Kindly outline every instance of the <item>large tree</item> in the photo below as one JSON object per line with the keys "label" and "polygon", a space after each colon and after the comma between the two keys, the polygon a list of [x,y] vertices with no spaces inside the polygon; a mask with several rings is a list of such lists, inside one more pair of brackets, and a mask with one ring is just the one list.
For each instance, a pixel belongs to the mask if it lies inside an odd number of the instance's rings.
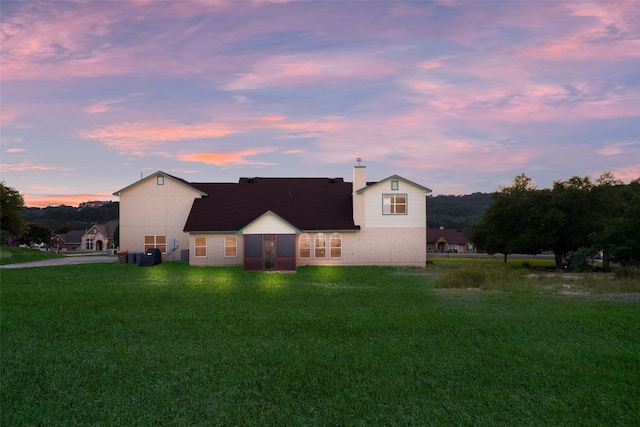
{"label": "large tree", "polygon": [[532,180],[524,174],[515,177],[511,187],[502,187],[499,192],[493,194],[491,205],[487,209],[481,221],[475,223],[472,228],[471,239],[479,248],[491,254],[502,253],[506,263],[508,254],[521,253],[533,254],[540,253],[541,244],[538,218],[541,213],[540,208],[540,194]]}
{"label": "large tree", "polygon": [[22,214],[24,207],[24,200],[18,191],[13,188],[6,186],[4,180],[0,184],[0,229],[7,232],[11,235],[18,236],[22,234],[26,226],[26,222]]}

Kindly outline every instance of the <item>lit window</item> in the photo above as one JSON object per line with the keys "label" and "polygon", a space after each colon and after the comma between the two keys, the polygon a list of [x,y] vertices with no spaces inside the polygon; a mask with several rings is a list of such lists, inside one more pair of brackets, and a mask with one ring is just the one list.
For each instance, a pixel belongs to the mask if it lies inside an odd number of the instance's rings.
{"label": "lit window", "polygon": [[314,244],[314,256],[317,258],[322,258],[326,257],[326,238],[325,234],[321,233],[319,233],[315,235]]}
{"label": "lit window", "polygon": [[311,240],[309,234],[305,233],[300,235],[299,240],[299,257],[302,258],[310,258],[311,254]]}
{"label": "lit window", "polygon": [[398,190],[399,188],[399,181],[397,180],[392,180],[391,183],[391,190]]}
{"label": "lit window", "polygon": [[341,235],[338,233],[332,233],[330,237],[330,254],[331,258],[341,258],[342,252],[342,246]]}
{"label": "lit window", "polygon": [[145,243],[144,247],[145,253],[148,249],[155,248],[159,249],[161,253],[167,253],[167,243],[166,236],[159,236],[149,235],[145,237]]}
{"label": "lit window", "polygon": [[194,246],[195,252],[195,257],[206,257],[207,255],[207,238],[205,237],[195,237],[195,242]]}
{"label": "lit window", "polygon": [[383,197],[383,214],[407,214],[407,196],[404,194],[384,194]]}
{"label": "lit window", "polygon": [[158,176],[157,177],[157,185],[164,185],[164,176],[160,175]]}
{"label": "lit window", "polygon": [[225,257],[236,257],[237,255],[237,240],[236,236],[227,236],[229,237],[225,237],[225,242],[224,240],[225,248]]}

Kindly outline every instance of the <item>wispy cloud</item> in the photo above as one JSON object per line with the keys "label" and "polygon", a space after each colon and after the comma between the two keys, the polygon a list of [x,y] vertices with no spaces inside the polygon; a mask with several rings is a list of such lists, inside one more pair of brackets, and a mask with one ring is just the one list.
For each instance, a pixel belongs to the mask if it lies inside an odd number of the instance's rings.
{"label": "wispy cloud", "polygon": [[211,152],[191,153],[179,154],[178,158],[182,161],[191,162],[197,162],[221,166],[251,165],[262,166],[273,166],[277,163],[252,160],[249,158],[257,155],[271,153],[277,150],[274,148],[257,148],[255,149],[246,149],[238,151],[222,152]]}
{"label": "wispy cloud", "polygon": [[25,151],[25,149],[21,148],[9,148],[4,151],[7,153],[20,153]]}
{"label": "wispy cloud", "polygon": [[26,162],[21,163],[13,164],[8,163],[0,164],[0,169],[6,172],[14,172],[37,171],[70,171],[74,170],[73,168],[57,166],[52,165],[34,164]]}

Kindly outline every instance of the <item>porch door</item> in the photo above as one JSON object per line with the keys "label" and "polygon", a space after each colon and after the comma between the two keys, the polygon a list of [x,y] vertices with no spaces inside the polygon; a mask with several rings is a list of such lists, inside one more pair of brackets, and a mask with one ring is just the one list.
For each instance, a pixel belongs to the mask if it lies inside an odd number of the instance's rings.
{"label": "porch door", "polygon": [[275,235],[264,235],[263,245],[263,249],[264,271],[271,271],[276,270],[276,261],[277,257],[276,250],[276,239]]}

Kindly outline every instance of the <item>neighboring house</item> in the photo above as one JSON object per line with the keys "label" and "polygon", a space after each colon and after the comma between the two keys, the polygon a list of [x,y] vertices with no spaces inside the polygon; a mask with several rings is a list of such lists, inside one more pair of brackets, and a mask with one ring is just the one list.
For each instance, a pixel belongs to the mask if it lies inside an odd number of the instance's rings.
{"label": "neighboring house", "polygon": [[104,251],[108,249],[115,249],[114,236],[114,232],[118,225],[118,220],[108,221],[106,224],[98,224],[94,225],[85,232],[81,238],[81,250],[90,251]]}
{"label": "neighboring house", "polygon": [[50,249],[58,251],[73,251],[77,250],[81,248],[82,242],[82,238],[85,233],[85,230],[72,230],[66,233],[58,234],[54,235],[50,242]]}
{"label": "neighboring house", "polygon": [[460,253],[475,252],[475,249],[469,241],[469,239],[454,229],[446,229],[442,226],[438,228],[427,228],[427,252],[431,253],[434,252],[440,253],[449,252],[456,252]]}
{"label": "neighboring house", "polygon": [[354,183],[345,182],[342,178],[241,178],[235,183],[192,183],[160,171],[114,193],[120,200],[120,249],[141,252],[153,247],[160,249],[164,261],[182,259],[187,252],[190,265],[242,265],[245,270],[295,270],[298,265],[403,265],[424,266],[426,261],[426,195],[432,190],[396,175],[374,183],[367,183],[365,166],[354,166]]}
{"label": "neighboring house", "polygon": [[118,220],[114,220],[103,224],[97,224],[86,230],[72,230],[66,233],[54,235],[50,242],[50,248],[59,251],[104,251],[108,249],[115,249],[114,236],[114,232],[118,225]]}

